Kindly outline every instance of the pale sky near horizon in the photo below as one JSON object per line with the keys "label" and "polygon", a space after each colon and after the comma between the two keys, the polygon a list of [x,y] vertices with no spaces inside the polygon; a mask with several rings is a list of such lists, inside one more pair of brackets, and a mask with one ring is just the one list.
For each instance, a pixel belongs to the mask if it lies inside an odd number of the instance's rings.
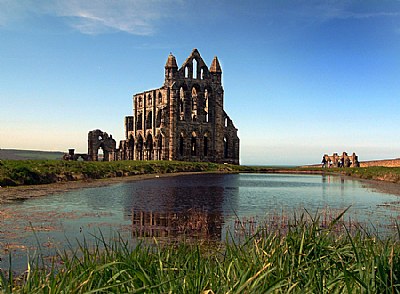
{"label": "pale sky near horizon", "polygon": [[132,94],[161,87],[164,81],[164,66],[170,51],[175,55],[179,67],[195,47],[198,50],[209,67],[214,56],[218,56],[223,72],[223,84],[225,92],[224,107],[239,131],[242,164],[258,164],[262,165],[319,163],[323,153],[356,152],[361,160],[392,158],[400,157],[399,125],[400,89],[400,0],[367,1],[351,0],[222,1],[148,0],[91,1],[71,0],[0,0],[0,148],[67,151],[68,148],[76,148],[77,152],[87,152],[87,132],[94,129],[100,129],[113,135],[117,142],[124,138],[124,117],[132,114]]}

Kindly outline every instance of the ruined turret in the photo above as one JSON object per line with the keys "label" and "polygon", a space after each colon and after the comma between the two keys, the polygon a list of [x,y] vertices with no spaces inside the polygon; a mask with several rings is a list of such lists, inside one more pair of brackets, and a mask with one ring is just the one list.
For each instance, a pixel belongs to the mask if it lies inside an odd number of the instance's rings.
{"label": "ruined turret", "polygon": [[170,53],[167,60],[165,67],[165,82],[170,81],[176,77],[178,68],[175,56]]}
{"label": "ruined turret", "polygon": [[213,80],[214,82],[221,83],[222,71],[221,67],[218,60],[217,56],[215,56],[213,60],[210,68],[210,72],[213,78]]}

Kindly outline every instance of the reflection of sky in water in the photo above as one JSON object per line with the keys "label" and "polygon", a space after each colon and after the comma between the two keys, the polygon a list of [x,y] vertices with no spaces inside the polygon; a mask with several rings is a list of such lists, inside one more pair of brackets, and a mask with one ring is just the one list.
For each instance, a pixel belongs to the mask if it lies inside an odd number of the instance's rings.
{"label": "reflection of sky in water", "polygon": [[[115,230],[121,231],[129,237],[129,227],[132,223],[132,210],[161,213],[166,212],[183,213],[192,209],[219,216],[223,225],[228,225],[237,217],[257,217],[258,219],[284,213],[290,216],[296,213],[308,211],[313,213],[327,209],[336,213],[352,206],[345,217],[358,221],[374,224],[389,224],[392,218],[397,218],[399,207],[398,196],[380,193],[364,188],[360,182],[334,176],[271,174],[231,174],[223,175],[204,174],[172,177],[162,177],[140,181],[126,182],[104,187],[90,188],[13,203],[2,206],[2,227],[0,231],[0,246],[23,244],[28,247],[35,247],[37,242],[29,227],[31,222],[43,247],[49,242],[55,243],[56,247],[64,247],[66,238],[73,243],[84,235],[98,232],[99,228],[107,237]],[[3,255],[0,267],[4,267],[5,259]]]}

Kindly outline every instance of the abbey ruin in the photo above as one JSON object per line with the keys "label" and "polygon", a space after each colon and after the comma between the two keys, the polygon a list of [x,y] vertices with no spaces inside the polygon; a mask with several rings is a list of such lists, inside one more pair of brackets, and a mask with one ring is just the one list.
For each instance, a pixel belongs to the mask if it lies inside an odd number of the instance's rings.
{"label": "abbey ruin", "polygon": [[[170,54],[165,65],[165,75],[164,84],[159,88],[138,93],[133,96],[133,115],[125,117],[125,140],[120,141],[119,148],[116,148],[116,141],[106,133],[99,130],[88,132],[88,160],[99,160],[99,149],[104,150],[103,160],[107,161],[120,160],[170,160],[193,161],[205,161],[223,163],[239,164],[239,140],[236,129],[231,119],[224,110],[224,92],[222,84],[222,71],[217,56],[213,59],[210,68],[206,65],[197,49],[194,49],[179,69],[175,57]],[[65,158],[72,160],[77,157],[71,148],[69,155]]]}
{"label": "abbey ruin", "polygon": [[330,167],[360,167],[360,163],[358,160],[358,156],[354,153],[350,156],[346,153],[348,152],[343,152],[341,156],[338,155],[338,153],[333,153],[333,155],[324,154],[321,161],[322,165],[323,168]]}

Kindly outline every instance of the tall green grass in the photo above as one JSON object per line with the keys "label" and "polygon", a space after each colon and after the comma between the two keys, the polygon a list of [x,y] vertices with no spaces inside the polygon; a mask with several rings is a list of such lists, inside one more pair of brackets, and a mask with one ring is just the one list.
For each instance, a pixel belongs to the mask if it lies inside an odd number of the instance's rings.
{"label": "tall green grass", "polygon": [[262,229],[250,236],[242,243],[236,243],[229,239],[225,243],[190,242],[159,244],[155,238],[153,244],[142,243],[134,248],[120,238],[115,241],[106,242],[101,235],[93,246],[83,242],[78,249],[60,252],[52,264],[46,266],[38,259],[31,262],[26,273],[18,277],[1,273],[0,290],[6,293],[204,293],[400,293],[400,248],[398,240],[400,233],[392,238],[381,239],[361,229],[354,233],[339,233],[334,228],[339,217],[323,228],[317,216],[310,222],[301,217],[294,220],[285,231]]}

